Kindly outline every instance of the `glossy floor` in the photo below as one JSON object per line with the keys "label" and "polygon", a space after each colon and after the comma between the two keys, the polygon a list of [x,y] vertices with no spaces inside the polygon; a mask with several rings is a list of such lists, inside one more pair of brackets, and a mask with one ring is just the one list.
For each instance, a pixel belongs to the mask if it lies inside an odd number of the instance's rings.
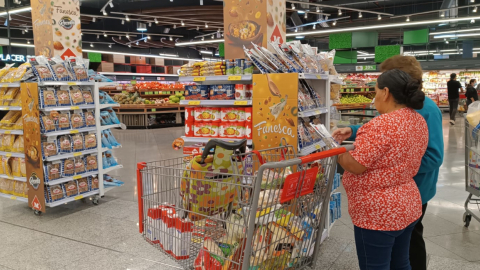
{"label": "glossy floor", "polygon": [[[90,203],[75,202],[52,209],[42,216],[37,216],[23,203],[0,198],[0,229],[1,233],[0,254],[0,269],[176,269],[176,264],[145,242],[138,232],[138,213],[136,187],[136,163],[143,161],[154,161],[180,156],[179,152],[173,151],[171,145],[172,141],[183,133],[183,128],[114,131],[117,140],[123,144],[123,148],[115,150],[113,155],[126,167],[111,174],[126,182],[124,186],[112,190],[100,201],[100,205],[94,206]],[[468,229],[463,226],[463,204],[468,194],[464,190],[464,126],[461,122],[454,126],[450,126],[444,117],[445,161],[441,169],[437,195],[429,204],[424,221],[427,247],[429,255],[429,269],[455,270],[472,269],[480,269],[480,222],[473,221]],[[342,196],[342,218],[335,223],[330,236],[321,247],[321,256],[315,269],[358,269],[353,236],[353,226],[348,215],[346,196]]]}

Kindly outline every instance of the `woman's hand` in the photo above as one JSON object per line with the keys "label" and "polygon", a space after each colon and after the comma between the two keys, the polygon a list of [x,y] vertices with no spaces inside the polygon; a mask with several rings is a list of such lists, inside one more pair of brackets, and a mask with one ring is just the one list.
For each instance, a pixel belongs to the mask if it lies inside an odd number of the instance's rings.
{"label": "woman's hand", "polygon": [[352,136],[352,129],[348,127],[346,128],[340,128],[334,131],[332,135],[335,140],[340,144],[345,140]]}

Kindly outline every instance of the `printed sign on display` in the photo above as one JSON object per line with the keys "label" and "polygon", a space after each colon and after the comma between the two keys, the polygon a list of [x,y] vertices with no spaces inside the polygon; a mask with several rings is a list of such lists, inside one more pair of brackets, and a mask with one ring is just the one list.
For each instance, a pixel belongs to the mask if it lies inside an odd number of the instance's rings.
{"label": "printed sign on display", "polygon": [[65,17],[62,17],[58,24],[64,28],[64,29],[69,30],[73,28],[75,24],[75,21],[71,18],[67,16],[63,16]]}
{"label": "printed sign on display", "polygon": [[29,180],[30,185],[31,185],[36,191],[41,183],[41,181],[37,176],[35,172],[33,172],[30,177]]}
{"label": "printed sign on display", "polygon": [[304,171],[297,172],[287,176],[285,180],[280,201],[280,203],[284,203],[298,197],[306,195],[312,193],[316,180],[318,172],[318,167],[315,167],[308,170]]}

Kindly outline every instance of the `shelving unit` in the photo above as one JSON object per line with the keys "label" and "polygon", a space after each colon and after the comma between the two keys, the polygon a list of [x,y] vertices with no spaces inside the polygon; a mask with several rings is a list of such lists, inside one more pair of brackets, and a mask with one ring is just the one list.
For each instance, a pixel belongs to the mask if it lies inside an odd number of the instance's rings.
{"label": "shelving unit", "polygon": [[20,83],[0,83],[0,88],[3,87],[20,87]]}
{"label": "shelving unit", "polygon": [[205,106],[251,106],[252,104],[252,100],[181,100],[179,105],[183,105],[198,106],[196,105]]}
{"label": "shelving unit", "polygon": [[[227,141],[239,141],[244,139],[230,138],[218,138],[200,137],[190,137],[182,136],[181,138],[185,141],[183,142],[194,143],[207,143],[209,140],[214,139],[221,139]],[[252,140],[248,138],[247,142],[248,146],[252,144]]]}

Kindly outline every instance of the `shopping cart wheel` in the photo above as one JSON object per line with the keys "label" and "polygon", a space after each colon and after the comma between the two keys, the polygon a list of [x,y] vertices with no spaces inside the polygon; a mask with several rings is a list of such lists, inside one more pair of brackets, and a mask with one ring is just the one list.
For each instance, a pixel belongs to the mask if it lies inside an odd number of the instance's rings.
{"label": "shopping cart wheel", "polygon": [[38,216],[39,216],[43,213],[41,211],[35,210],[34,209],[34,214]]}
{"label": "shopping cart wheel", "polygon": [[467,214],[465,211],[463,218],[463,220],[465,224],[464,226],[468,228],[470,224],[472,217],[472,215],[471,214]]}
{"label": "shopping cart wheel", "polygon": [[94,198],[92,202],[94,205],[98,205],[99,203],[99,199],[98,198]]}

